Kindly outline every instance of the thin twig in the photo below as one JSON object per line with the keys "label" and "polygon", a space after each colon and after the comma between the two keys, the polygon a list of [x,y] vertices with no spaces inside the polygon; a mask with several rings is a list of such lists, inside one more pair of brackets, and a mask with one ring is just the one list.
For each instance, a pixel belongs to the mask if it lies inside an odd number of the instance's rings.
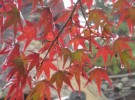
{"label": "thin twig", "polygon": [[90,33],[90,51],[92,50],[92,46],[91,39],[92,41],[91,32],[92,32],[89,26],[89,24],[86,19],[85,13],[84,13],[82,4],[81,0],[79,0],[79,1],[81,8],[82,14],[84,18],[85,21]]}
{"label": "thin twig", "polygon": [[[62,32],[68,23],[72,18],[73,15],[78,3],[79,3],[79,0],[75,3],[75,5],[69,17],[66,22],[58,33],[58,34],[52,42],[51,45],[48,50],[46,54],[41,62],[40,66],[38,70],[40,70],[43,64],[43,63],[51,50],[55,42],[59,37]],[[36,73],[35,77],[37,75]]]}

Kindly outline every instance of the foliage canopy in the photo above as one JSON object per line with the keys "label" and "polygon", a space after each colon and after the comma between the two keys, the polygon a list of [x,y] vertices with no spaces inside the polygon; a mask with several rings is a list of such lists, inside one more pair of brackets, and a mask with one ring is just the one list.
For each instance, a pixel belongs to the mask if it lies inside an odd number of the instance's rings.
{"label": "foliage canopy", "polygon": [[[129,60],[135,60],[133,56],[132,49],[129,44],[130,42],[132,43],[134,38],[135,22],[135,0],[103,0],[102,2],[106,5],[111,4],[110,7],[111,13],[106,12],[102,9],[94,6],[96,4],[95,0],[78,0],[74,3],[73,0],[68,0],[71,2],[71,6],[67,9],[62,9],[58,11],[59,15],[55,19],[54,17],[57,13],[57,9],[56,9],[63,0],[48,0],[48,3],[44,0],[0,0],[0,41],[3,45],[0,51],[0,55],[6,55],[6,58],[2,66],[2,72],[9,70],[8,74],[6,75],[6,79],[7,83],[5,87],[9,87],[9,91],[6,99],[10,98],[10,100],[24,100],[23,93],[26,86],[29,86],[31,90],[26,100],[44,100],[44,98],[50,100],[51,98],[50,87],[57,91],[60,99],[60,92],[64,82],[73,90],[72,84],[70,80],[75,77],[79,90],[81,89],[80,85],[81,77],[85,78],[87,81],[86,85],[91,81],[95,80],[100,95],[100,89],[103,78],[111,85],[113,85],[108,77],[108,67],[112,62],[112,58],[114,58],[119,62],[131,72],[130,68],[130,64]],[[122,23],[126,23],[128,27],[128,35],[124,36],[119,36],[119,34],[115,31]],[[38,14],[39,17],[36,21],[32,20],[26,19],[21,10],[28,8],[26,7],[32,6],[31,10],[28,16],[31,18],[32,15]],[[101,56],[104,66],[96,67],[96,62]],[[62,63],[61,67],[53,63],[60,59]],[[34,44],[36,48],[28,48],[36,41],[40,44]],[[35,70],[35,75],[31,74],[32,70]],[[44,75],[44,79],[41,79],[41,75]],[[36,84],[32,81],[36,79]],[[89,75],[87,73],[89,69]]]}

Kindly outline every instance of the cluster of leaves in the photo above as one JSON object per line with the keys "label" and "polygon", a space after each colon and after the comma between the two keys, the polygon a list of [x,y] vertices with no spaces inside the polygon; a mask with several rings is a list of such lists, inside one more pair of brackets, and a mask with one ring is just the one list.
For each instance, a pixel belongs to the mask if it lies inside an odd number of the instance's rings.
{"label": "cluster of leaves", "polygon": [[[101,9],[93,7],[94,3],[94,0],[78,0],[75,3],[71,0],[71,5],[68,9],[62,10],[56,20],[53,19],[53,16],[56,11],[55,11],[54,7],[57,7],[64,0],[49,0],[45,4],[44,0],[0,0],[0,34],[1,42],[5,45],[0,51],[0,55],[6,55],[6,58],[2,66],[2,72],[9,70],[9,72],[6,77],[7,83],[5,87],[9,87],[9,91],[6,99],[15,100],[24,100],[23,93],[26,86],[30,87],[31,91],[26,100],[42,100],[45,98],[49,100],[51,99],[50,87],[57,91],[60,99],[60,92],[64,82],[74,91],[71,81],[72,77],[75,77],[77,83],[80,91],[81,87],[80,86],[81,77],[84,77],[87,81],[86,85],[94,79],[96,83],[100,94],[100,89],[103,78],[108,81],[111,86],[112,84],[107,73],[107,62],[111,60],[113,56],[120,62],[122,66],[126,67],[130,72],[130,65],[129,60],[135,60],[132,53],[132,49],[129,44],[129,42],[132,42],[132,36],[134,32],[135,22],[135,13],[134,0],[105,0],[103,3],[112,2],[112,13],[108,16],[119,16],[119,20],[118,23],[112,22],[109,19],[107,14]],[[129,28],[129,37],[121,36],[120,37],[113,33],[112,34],[112,29],[116,28],[124,21],[126,22]],[[21,11],[26,8],[26,6],[32,4],[31,14],[39,14],[40,16],[36,22],[24,19]],[[34,40],[40,42],[42,46],[36,51],[28,49],[28,47],[32,42]],[[102,57],[104,63],[104,67],[94,67],[96,64],[96,60],[100,57]],[[57,67],[53,62],[58,60],[56,59],[61,59],[62,65]],[[13,34],[5,37],[4,36],[7,31],[9,29]],[[33,77],[30,72],[35,69],[36,73]],[[85,25],[82,25],[80,17],[85,20]],[[89,67],[89,73],[88,75],[85,69],[85,68]],[[43,73],[45,77],[42,81],[40,77]],[[35,78],[38,80],[36,84],[32,83]],[[96,49],[96,53],[97,54],[93,55],[93,48]],[[83,9],[84,5],[88,7],[86,11]],[[70,62],[68,66],[66,66],[66,62]],[[62,25],[60,29],[56,27]],[[52,69],[53,73],[49,70]],[[38,45],[35,46],[38,47]]]}

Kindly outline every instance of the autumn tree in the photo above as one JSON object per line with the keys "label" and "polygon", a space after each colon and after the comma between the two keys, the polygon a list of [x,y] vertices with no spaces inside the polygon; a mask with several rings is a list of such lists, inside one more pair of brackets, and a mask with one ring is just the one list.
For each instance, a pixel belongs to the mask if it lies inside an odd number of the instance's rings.
{"label": "autumn tree", "polygon": [[[43,0],[0,0],[0,41],[3,45],[0,51],[0,55],[6,55],[5,61],[3,62],[2,69],[2,73],[9,70],[5,80],[8,83],[3,87],[9,89],[6,99],[15,100],[24,100],[23,92],[26,86],[29,86],[31,90],[26,100],[42,100],[45,98],[48,100],[52,99],[51,98],[50,88],[58,92],[59,99],[63,83],[66,83],[73,91],[74,89],[70,80],[71,80],[74,76],[78,85],[79,92],[81,88],[80,84],[81,78],[85,78],[87,81],[86,85],[94,80],[96,82],[99,93],[100,94],[102,79],[106,80],[111,86],[112,84],[108,76],[108,66],[113,63],[111,58],[115,58],[123,67],[128,69],[131,74],[130,65],[130,61],[135,59],[133,56],[132,49],[129,44],[133,42],[134,37],[135,21],[135,9],[134,5],[135,0],[104,0],[102,1],[105,5],[109,3],[111,4],[111,11],[109,14],[100,8],[93,5],[96,5],[94,0],[76,0],[76,2],[73,0],[68,0],[71,2],[71,6],[66,9],[59,10],[60,13],[58,18],[54,20],[53,15],[58,11],[53,8],[65,0],[49,0],[46,2]],[[119,36],[115,31],[124,21],[128,27],[128,36]],[[27,19],[26,20],[25,16],[20,12],[28,6],[32,6],[29,16],[30,18],[34,15],[40,15],[36,21]],[[100,57],[105,65],[96,68],[96,62]],[[53,63],[58,61],[60,58],[63,66],[59,66]],[[40,43],[35,45],[34,49],[29,47],[35,42]],[[117,16],[118,20],[117,21],[112,18]],[[30,74],[34,69],[36,74]],[[41,75],[44,75],[44,78],[41,78]],[[56,27],[61,25],[61,28]],[[34,80],[37,80],[35,84]]]}

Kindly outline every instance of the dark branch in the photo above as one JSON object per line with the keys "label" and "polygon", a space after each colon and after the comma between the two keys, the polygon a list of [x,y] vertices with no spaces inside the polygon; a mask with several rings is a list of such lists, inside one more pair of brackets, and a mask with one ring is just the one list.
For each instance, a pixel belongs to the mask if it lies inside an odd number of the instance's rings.
{"label": "dark branch", "polygon": [[[59,37],[62,32],[70,20],[72,20],[72,17],[77,6],[79,2],[79,0],[75,3],[75,5],[69,17],[61,29],[58,33],[58,34],[54,40],[52,41],[51,45],[48,50],[46,54],[41,62],[40,66],[38,70],[40,70],[43,64],[43,63],[51,50],[55,42]],[[36,73],[35,77],[37,75]]]}

